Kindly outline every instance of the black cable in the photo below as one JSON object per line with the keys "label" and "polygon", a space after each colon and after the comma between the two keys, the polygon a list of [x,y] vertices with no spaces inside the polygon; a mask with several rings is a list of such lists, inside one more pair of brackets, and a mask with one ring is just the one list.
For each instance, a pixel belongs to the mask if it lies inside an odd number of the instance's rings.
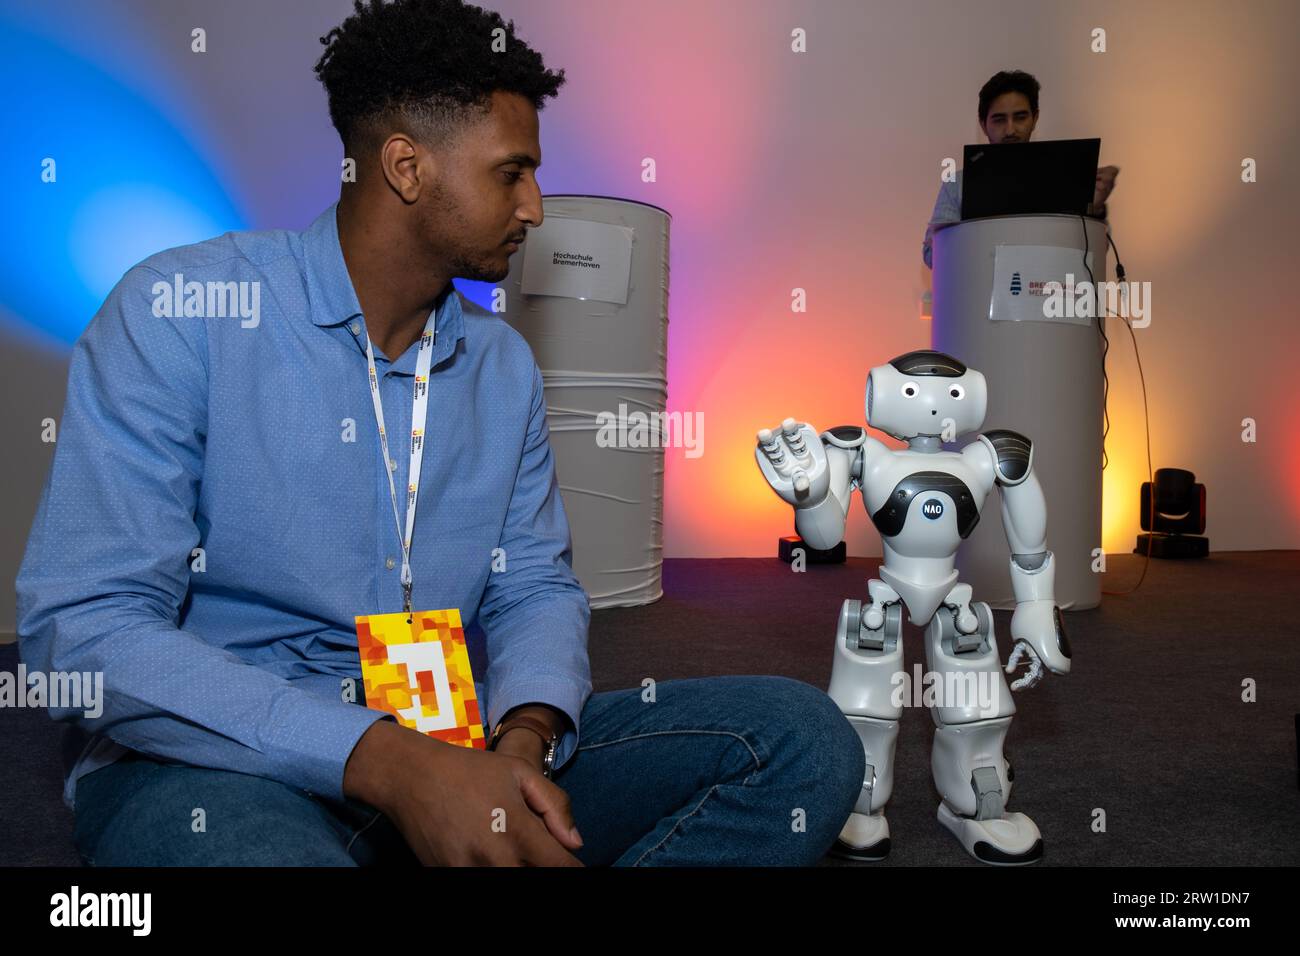
{"label": "black cable", "polygon": [[[1150,504],[1149,511],[1151,527],[1148,531],[1148,545],[1145,554],[1143,567],[1138,580],[1133,587],[1123,591],[1102,591],[1106,595],[1121,595],[1131,593],[1139,588],[1143,581],[1149,567],[1154,538],[1156,518],[1155,499],[1155,486],[1153,478],[1150,442],[1149,411],[1147,405],[1147,396],[1144,373],[1142,368],[1135,335],[1131,324],[1126,317],[1121,317],[1129,331],[1133,342],[1136,360],[1138,365],[1144,404],[1144,417],[1146,424],[1146,440],[1148,467],[1148,485],[1150,492]],[[1117,262],[1117,275],[1122,275],[1118,262],[1118,254],[1116,250]]]}
{"label": "black cable", "polygon": [[[1104,329],[1104,318],[1099,320],[1099,326],[1104,345],[1102,359],[1103,385],[1103,412],[1104,418],[1103,441],[1103,472],[1108,461],[1105,445],[1109,430],[1108,404],[1106,400],[1108,396],[1108,378],[1106,368],[1106,359],[1108,352],[1109,342]],[[1116,256],[1116,275],[1122,286],[1126,281],[1126,274],[1117,248],[1110,233],[1109,225],[1107,225],[1106,232],[1107,239]],[[1136,340],[1134,342],[1136,355]]]}
{"label": "black cable", "polygon": [[[1109,387],[1106,361],[1109,349],[1109,341],[1104,328],[1104,315],[1100,307],[1099,296],[1094,295],[1094,309],[1097,314],[1097,326],[1102,342],[1103,408],[1103,450],[1102,467],[1103,473],[1108,465],[1108,456],[1106,450],[1106,441],[1110,426],[1108,412],[1108,393]],[[1090,282],[1095,294],[1097,290],[1095,280],[1088,261],[1089,245],[1086,216],[1081,215],[1084,237],[1083,263],[1088,273]],[[1117,274],[1123,279],[1122,267],[1119,266],[1118,253],[1117,254]],[[1106,232],[1109,238],[1109,227]]]}
{"label": "black cable", "polygon": [[[1101,591],[1107,595],[1124,595],[1136,591],[1144,581],[1150,563],[1155,521],[1155,487],[1152,468],[1148,400],[1143,369],[1133,328],[1126,316],[1120,315],[1132,338],[1136,360],[1138,365],[1143,398],[1148,468],[1148,484],[1150,495],[1150,508],[1151,528],[1148,532],[1148,546],[1145,553],[1143,567],[1138,580],[1133,587],[1122,591]],[[1104,329],[1106,314],[1101,305],[1101,297],[1087,259],[1089,248],[1086,217],[1081,216],[1084,228],[1084,261],[1094,292],[1094,308],[1097,314],[1098,329],[1103,342],[1102,362],[1103,382],[1103,411],[1104,419],[1103,442],[1103,472],[1108,462],[1104,444],[1109,430],[1108,403],[1108,377],[1106,371],[1106,359],[1109,348],[1109,341]],[[1126,281],[1126,273],[1119,253],[1107,224],[1106,233],[1108,242],[1116,257],[1116,275],[1122,287]]]}

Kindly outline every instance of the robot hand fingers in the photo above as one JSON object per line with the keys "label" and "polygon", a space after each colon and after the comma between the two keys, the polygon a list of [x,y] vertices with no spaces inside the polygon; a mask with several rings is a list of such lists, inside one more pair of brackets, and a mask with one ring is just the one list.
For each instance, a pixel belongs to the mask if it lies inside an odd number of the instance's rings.
{"label": "robot hand fingers", "polygon": [[1012,691],[1031,688],[1039,682],[1043,675],[1043,664],[1041,659],[1029,644],[1017,640],[1003,670],[1009,675],[1015,672],[1022,659],[1028,663],[1029,670],[1009,686]]}
{"label": "robot hand fingers", "polygon": [[791,457],[787,452],[782,439],[782,432],[767,428],[759,429],[757,434],[758,444],[769,462],[778,473],[788,469],[791,464]]}
{"label": "robot hand fingers", "polygon": [[810,424],[797,422],[792,418],[787,418],[782,422],[780,436],[785,445],[796,460],[797,464],[809,473],[809,477],[813,478],[828,468],[828,461],[826,450],[818,433]]}
{"label": "robot hand fingers", "polygon": [[762,456],[760,463],[770,467],[769,481],[782,497],[796,504],[811,496],[819,500],[824,495],[823,486],[827,485],[829,465],[825,450],[820,438],[810,425],[796,422],[794,418],[786,418],[777,429],[762,428],[757,432],[758,448]]}
{"label": "robot hand fingers", "polygon": [[[809,450],[803,431],[808,427],[798,423],[793,417],[784,419],[781,425],[784,440],[794,454],[801,459],[809,455]],[[814,444],[820,444],[819,438]]]}
{"label": "robot hand fingers", "polygon": [[[772,460],[777,463],[785,453],[786,448],[797,458],[804,459],[817,456],[809,444],[821,445],[816,432],[809,425],[797,422],[793,417],[785,419],[776,429],[768,428],[760,429],[757,434],[759,444]],[[809,436],[817,440],[811,443],[807,440]]]}

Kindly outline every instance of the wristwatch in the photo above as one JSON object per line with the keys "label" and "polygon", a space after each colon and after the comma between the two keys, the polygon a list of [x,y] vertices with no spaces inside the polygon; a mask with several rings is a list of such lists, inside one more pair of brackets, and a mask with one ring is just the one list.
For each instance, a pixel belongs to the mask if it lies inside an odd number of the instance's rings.
{"label": "wristwatch", "polygon": [[554,767],[554,761],[559,739],[559,735],[551,731],[549,727],[533,717],[521,714],[504,718],[498,723],[487,746],[488,751],[494,750],[506,731],[519,727],[531,730],[542,739],[545,747],[543,758],[543,774],[551,780]]}

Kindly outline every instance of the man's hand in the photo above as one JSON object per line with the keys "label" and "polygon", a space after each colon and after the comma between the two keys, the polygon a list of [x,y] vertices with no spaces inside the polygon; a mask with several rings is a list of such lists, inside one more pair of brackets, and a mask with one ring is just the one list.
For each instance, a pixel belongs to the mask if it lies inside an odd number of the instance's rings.
{"label": "man's hand", "polygon": [[[344,793],[383,811],[396,825],[417,857],[426,865],[511,865],[582,866],[570,851],[582,845],[572,819],[568,795],[540,772],[541,753],[532,761],[516,753],[527,745],[514,730],[499,741],[497,753],[446,744],[382,719],[370,727],[353,750],[345,770]],[[500,749],[509,736],[511,752]]]}
{"label": "man's hand", "polygon": [[1097,215],[1101,214],[1114,187],[1119,168],[1115,166],[1098,167],[1093,202],[1089,209],[1090,214]]}

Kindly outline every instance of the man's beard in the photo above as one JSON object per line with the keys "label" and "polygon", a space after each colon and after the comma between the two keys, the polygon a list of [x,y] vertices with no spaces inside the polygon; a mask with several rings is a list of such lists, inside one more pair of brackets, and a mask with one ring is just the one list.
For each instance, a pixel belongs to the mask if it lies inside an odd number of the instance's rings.
{"label": "man's beard", "polygon": [[489,260],[464,258],[458,256],[454,263],[453,276],[473,281],[498,282],[505,278],[509,273],[509,266],[508,262],[503,265]]}
{"label": "man's beard", "polygon": [[[462,212],[458,205],[451,201],[447,189],[439,182],[434,182],[427,207],[428,211],[423,225],[426,235],[457,235],[468,229],[469,219]],[[508,262],[503,266],[492,259],[467,250],[457,250],[451,259],[451,276],[472,281],[497,282],[508,276]]]}

